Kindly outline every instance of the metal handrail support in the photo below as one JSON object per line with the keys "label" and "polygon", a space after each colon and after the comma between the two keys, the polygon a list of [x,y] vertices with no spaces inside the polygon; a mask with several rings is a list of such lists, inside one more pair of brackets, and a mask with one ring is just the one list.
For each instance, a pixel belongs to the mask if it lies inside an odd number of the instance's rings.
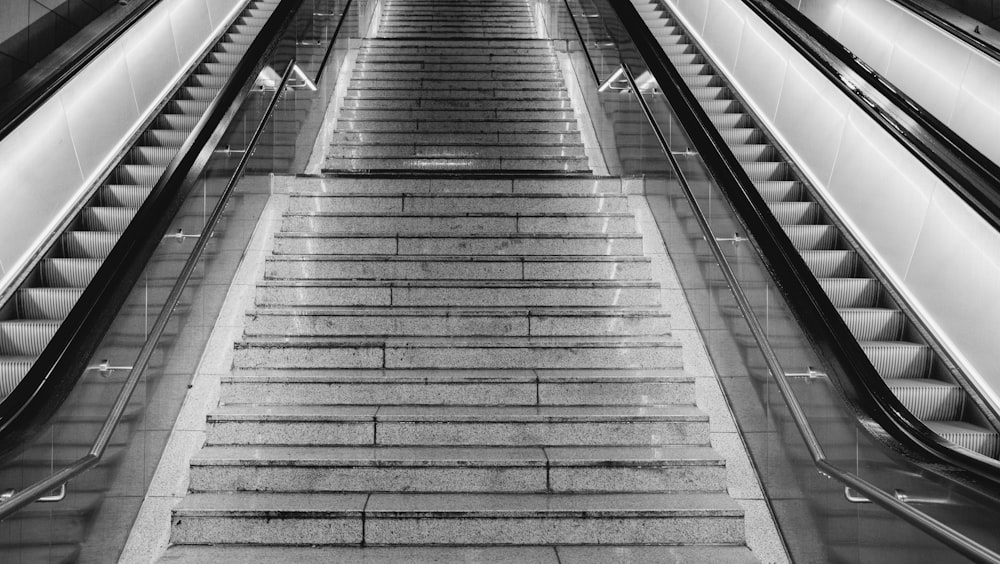
{"label": "metal handrail support", "polygon": [[[55,489],[64,487],[68,481],[96,465],[100,462],[137,386],[149,363],[173,313],[211,238],[211,236],[199,237],[151,329],[149,335],[99,432],[87,454],[58,472],[29,486],[0,503],[0,521]],[[203,230],[203,234],[211,234],[219,222],[242,175],[257,143],[291,77],[295,63],[294,57],[286,66],[277,90],[269,103],[261,120],[256,129],[231,178],[208,219]]]}
{"label": "metal handrail support", "polygon": [[627,64],[622,63],[621,68],[636,98],[675,174],[682,191],[704,236],[706,242],[720,268],[788,409],[795,425],[802,437],[816,468],[820,473],[864,494],[869,500],[893,513],[976,562],[1000,564],[1000,555],[923,512],[910,506],[895,495],[889,493],[853,473],[840,468],[829,460],[790,384],[789,380],[756,315],[724,253],[682,170],[657,123],[655,117],[639,90],[634,77]]}
{"label": "metal handrail support", "polygon": [[337,24],[331,37],[330,42],[324,54],[324,56],[318,68],[315,76],[312,80],[314,84],[318,85],[321,78],[324,72],[330,56],[331,56],[337,38],[349,12],[353,0],[348,0],[344,6],[341,13]]}

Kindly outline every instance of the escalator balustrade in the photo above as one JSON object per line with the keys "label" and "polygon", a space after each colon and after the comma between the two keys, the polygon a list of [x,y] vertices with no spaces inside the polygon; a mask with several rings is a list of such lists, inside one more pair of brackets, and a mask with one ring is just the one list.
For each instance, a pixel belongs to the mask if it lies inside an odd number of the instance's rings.
{"label": "escalator balustrade", "polygon": [[837,225],[806,181],[767,135],[724,79],[685,31],[680,22],[659,1],[633,0],[635,6],[664,50],[738,159],[774,215],[848,326],[877,371],[900,401],[932,430],[951,442],[993,458],[1000,458],[1000,438],[969,394],[955,379],[941,358],[921,337],[918,330],[897,303],[889,288],[883,285],[847,234]]}

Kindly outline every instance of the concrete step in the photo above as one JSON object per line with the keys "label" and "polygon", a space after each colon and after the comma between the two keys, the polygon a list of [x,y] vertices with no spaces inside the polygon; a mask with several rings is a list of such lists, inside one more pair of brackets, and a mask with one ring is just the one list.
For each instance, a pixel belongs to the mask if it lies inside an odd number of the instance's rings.
{"label": "concrete step", "polygon": [[436,307],[410,308],[398,307],[339,308],[263,308],[248,312],[244,328],[245,336],[404,336],[411,335],[434,336],[554,336],[669,335],[669,313],[659,309],[639,308],[594,308],[580,309],[566,308],[512,309]]}
{"label": "concrete step", "polygon": [[307,404],[320,405],[356,404],[369,405],[656,405],[694,404],[694,378],[677,369],[633,370],[557,369],[548,370],[526,369],[515,370],[453,369],[419,370],[410,369],[290,370],[240,369],[222,377],[222,404],[289,405]]}
{"label": "concrete step", "polygon": [[570,144],[560,145],[541,144],[531,145],[524,144],[494,145],[461,144],[447,145],[435,145],[416,143],[402,144],[372,144],[331,146],[327,153],[326,163],[345,160],[374,161],[378,159],[422,160],[435,159],[443,159],[446,163],[455,160],[464,160],[484,162],[494,160],[500,163],[513,162],[520,160],[542,162],[546,160],[585,160],[585,150],[582,144],[574,145]]}
{"label": "concrete step", "polygon": [[339,212],[370,211],[421,214],[465,212],[470,213],[506,213],[525,212],[598,213],[602,212],[625,213],[629,211],[628,200],[624,195],[560,194],[508,194],[454,193],[444,194],[414,193],[386,194],[292,194],[289,198],[288,212]]}
{"label": "concrete step", "polygon": [[660,288],[658,283],[643,281],[488,281],[433,280],[399,281],[296,281],[264,281],[258,284],[255,305],[259,307],[292,306],[379,306],[524,307],[659,306]]}
{"label": "concrete step", "polygon": [[744,542],[742,508],[722,493],[663,494],[331,494],[243,493],[239,494],[189,494],[174,510],[172,544],[206,544],[225,543],[303,545],[404,545],[475,544],[480,545],[633,544],[735,544]]}
{"label": "concrete step", "polygon": [[190,490],[196,492],[254,491],[261,492],[480,492],[508,493],[695,492],[721,492],[725,488],[725,463],[710,447],[533,447],[529,448],[411,447],[289,447],[231,446],[205,448],[192,459]]}
{"label": "concrete step", "polygon": [[338,130],[342,132],[426,132],[430,133],[451,132],[490,132],[511,133],[530,132],[553,133],[578,132],[576,117],[567,115],[558,119],[513,119],[505,117],[489,117],[475,118],[465,115],[460,122],[453,113],[449,116],[437,120],[417,119],[413,118],[352,121],[338,122]]}
{"label": "concrete step", "polygon": [[[465,115],[472,111],[488,109],[492,110],[525,111],[539,110],[568,112],[572,110],[572,102],[567,99],[558,98],[536,99],[506,99],[490,100],[487,105],[481,99],[469,98],[450,98],[446,99],[436,98],[345,98],[341,107],[342,111],[355,110],[377,110],[381,109],[402,110],[451,111],[460,112]],[[488,138],[466,136],[469,141],[492,141]],[[330,143],[335,143],[343,138],[334,136]]]}
{"label": "concrete step", "polygon": [[648,280],[651,276],[650,258],[637,256],[605,256],[583,257],[537,256],[528,257],[506,256],[470,256],[366,255],[332,256],[305,255],[273,257],[266,261],[264,277],[270,280],[434,280],[456,279],[463,280]]}
{"label": "concrete step", "polygon": [[446,193],[481,194],[503,193],[590,194],[618,194],[626,191],[622,180],[614,177],[595,177],[590,175],[574,177],[532,178],[517,177],[457,178],[448,176],[438,177],[397,175],[387,176],[344,176],[330,175],[325,177],[275,177],[276,189],[285,189],[292,194],[304,194],[363,193],[372,194],[427,193],[442,194]]}
{"label": "concrete step", "polygon": [[533,233],[514,233],[490,235],[456,234],[441,233],[433,234],[387,236],[374,234],[357,234],[351,233],[322,235],[289,232],[275,234],[274,256],[291,255],[338,255],[365,254],[434,256],[462,254],[468,256],[529,256],[550,255],[571,256],[634,256],[642,254],[642,238],[639,234]]}
{"label": "concrete step", "polygon": [[708,416],[693,406],[677,405],[655,406],[500,406],[478,407],[440,405],[420,406],[363,406],[272,405],[268,406],[223,405],[208,416],[206,446],[245,445],[356,446],[360,445],[411,446],[620,446],[708,445]]}
{"label": "concrete step", "polygon": [[695,562],[709,562],[719,564],[753,564],[759,562],[746,546],[649,546],[627,545],[601,546],[533,546],[529,547],[457,546],[424,547],[420,546],[392,547],[278,547],[235,545],[197,546],[176,545],[170,547],[159,561],[162,564],[201,564],[205,562],[220,564],[244,564],[248,562],[280,562],[346,564],[361,562],[368,564],[397,564],[404,561],[413,564],[459,564],[471,562],[486,562],[498,564],[576,564],[643,562],[660,564]]}
{"label": "concrete step", "polygon": [[474,213],[400,214],[314,212],[285,215],[282,224],[282,231],[291,232],[332,233],[353,232],[358,233],[410,235],[446,232],[455,234],[530,233],[635,233],[635,219],[630,213],[552,213],[544,214],[522,213]]}
{"label": "concrete step", "polygon": [[233,368],[291,369],[296,368],[410,368],[425,369],[448,368],[607,368],[616,369],[677,368],[681,362],[680,345],[665,339],[649,337],[477,337],[450,338],[444,337],[396,337],[374,338],[324,337],[290,337],[276,338],[246,336],[234,346]]}
{"label": "concrete step", "polygon": [[457,158],[442,155],[437,157],[365,158],[328,158],[324,163],[324,171],[388,171],[429,170],[452,171],[459,170],[481,172],[519,171],[528,172],[556,172],[579,173],[589,171],[588,159],[581,157],[551,157],[547,159],[513,158],[475,158],[471,157]]}

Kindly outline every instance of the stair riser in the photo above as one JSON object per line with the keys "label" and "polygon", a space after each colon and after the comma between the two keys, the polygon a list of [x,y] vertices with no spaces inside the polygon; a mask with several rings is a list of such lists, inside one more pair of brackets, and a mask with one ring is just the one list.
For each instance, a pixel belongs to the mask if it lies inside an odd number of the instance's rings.
{"label": "stair riser", "polygon": [[521,347],[499,348],[457,347],[423,348],[399,346],[375,347],[361,347],[315,348],[290,346],[276,347],[252,346],[234,350],[234,367],[239,368],[424,368],[428,369],[475,368],[637,368],[672,368],[680,366],[680,349],[672,346],[652,347],[556,347]]}
{"label": "stair riser", "polygon": [[558,197],[554,198],[501,196],[453,197],[445,196],[427,197],[423,196],[401,197],[366,197],[344,196],[325,197],[291,196],[289,204],[289,213],[332,212],[340,213],[353,212],[401,213],[414,214],[499,213],[625,213],[629,212],[628,201],[623,197]]}
{"label": "stair riser", "polygon": [[303,519],[275,517],[199,517],[186,515],[175,518],[171,542],[175,544],[216,544],[220,543],[301,545],[357,545],[363,541],[369,545],[548,545],[633,544],[735,544],[744,542],[742,517],[627,517],[611,518],[589,517],[488,518],[460,517],[444,519],[430,517],[384,518],[373,515],[366,516],[363,530],[361,517],[341,518],[316,517]]}
{"label": "stair riser", "polygon": [[694,389],[690,383],[620,383],[538,384],[534,382],[510,383],[465,383],[461,384],[433,382],[424,384],[400,383],[374,384],[350,383],[330,384],[294,383],[222,384],[222,402],[229,404],[268,404],[383,405],[649,405],[694,404]]}
{"label": "stair riser", "polygon": [[574,157],[579,158],[585,156],[583,145],[549,146],[540,145],[532,146],[493,146],[472,144],[468,145],[423,145],[414,143],[402,145],[358,145],[354,146],[342,145],[334,147],[327,151],[327,163],[345,159],[366,159],[399,158],[408,159],[417,157],[451,159],[469,159],[477,161],[486,161],[499,158],[502,162],[512,160],[537,160],[564,157]]}
{"label": "stair riser", "polygon": [[642,241],[638,238],[614,237],[586,239],[564,238],[543,238],[435,237],[318,237],[276,237],[274,248],[274,254],[352,254],[363,255],[374,254],[429,255],[456,255],[493,256],[500,255],[527,256],[550,255],[575,256],[599,256],[603,255],[636,256],[642,254]]}
{"label": "stair riser", "polygon": [[638,317],[536,316],[486,315],[466,316],[454,314],[449,315],[422,315],[392,316],[342,315],[334,316],[312,315],[248,315],[244,331],[247,336],[455,336],[588,336],[669,335],[669,317]]}
{"label": "stair riser", "polygon": [[461,170],[478,172],[485,171],[494,172],[507,171],[584,172],[589,170],[587,160],[581,157],[553,157],[532,159],[528,158],[480,158],[466,157],[456,158],[443,154],[436,156],[427,156],[419,158],[400,157],[396,158],[328,158],[324,164],[324,171],[382,171],[443,170],[452,171]]}
{"label": "stair riser", "polygon": [[379,421],[377,425],[372,421],[353,421],[295,422],[250,421],[232,422],[209,421],[206,445],[290,445],[339,446],[343,445],[424,446],[522,446],[611,445],[624,446],[705,445],[708,441],[708,421],[605,421],[557,422],[514,421],[500,422],[421,422]]}
{"label": "stair riser", "polygon": [[343,131],[382,132],[426,132],[430,133],[453,132],[501,132],[510,133],[539,132],[549,134],[577,131],[576,121],[569,119],[514,120],[489,117],[466,121],[434,120],[419,121],[409,118],[365,121],[361,120],[339,123],[337,128]]}
{"label": "stair riser", "polygon": [[635,233],[635,220],[630,216],[589,217],[526,216],[444,217],[400,217],[305,216],[286,216],[282,223],[282,230],[288,232],[334,233],[341,232],[373,234],[398,234],[403,235],[447,233],[456,234],[512,233]]}
{"label": "stair riser", "polygon": [[650,276],[650,263],[640,261],[582,261],[564,262],[548,261],[542,262],[510,261],[357,261],[272,261],[267,264],[265,275],[266,279],[307,280],[440,280],[444,279],[469,280],[648,280]]}
{"label": "stair riser", "polygon": [[720,491],[725,481],[724,467],[718,466],[697,466],[631,467],[627,465],[610,467],[589,466],[545,468],[544,460],[529,466],[463,467],[395,464],[378,467],[367,465],[352,465],[308,467],[294,466],[229,466],[195,465],[191,471],[190,490],[196,492],[254,491],[269,492],[493,492],[531,492],[535,493],[558,492],[598,493],[603,492],[697,492]]}
{"label": "stair riser", "polygon": [[653,306],[659,306],[659,289],[650,287],[571,288],[408,288],[369,287],[349,288],[324,287],[308,288],[282,287],[261,287],[257,289],[256,306],[339,306],[343,305],[370,306],[519,306]]}

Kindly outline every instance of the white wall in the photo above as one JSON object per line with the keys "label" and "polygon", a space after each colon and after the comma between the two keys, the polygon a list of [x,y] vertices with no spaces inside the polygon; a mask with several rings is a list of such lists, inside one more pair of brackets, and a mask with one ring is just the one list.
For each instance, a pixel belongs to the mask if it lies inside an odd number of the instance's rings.
{"label": "white wall", "polygon": [[179,81],[198,55],[230,24],[248,0],[164,0],[87,66],[0,143],[0,289],[6,288],[17,275],[47,244],[54,231],[91,191],[92,186],[108,169],[125,148],[124,144],[150,116],[164,95]]}
{"label": "white wall", "polygon": [[[995,404],[1000,387],[1000,235],[855,104],[792,49],[739,0],[668,0],[705,45],[766,123],[781,138],[812,181],[896,285]],[[902,55],[895,55],[888,64],[903,68]],[[992,127],[990,136],[999,137],[1000,127]],[[981,118],[986,124],[996,116],[988,113]],[[881,39],[869,38],[871,43],[881,43]]]}

